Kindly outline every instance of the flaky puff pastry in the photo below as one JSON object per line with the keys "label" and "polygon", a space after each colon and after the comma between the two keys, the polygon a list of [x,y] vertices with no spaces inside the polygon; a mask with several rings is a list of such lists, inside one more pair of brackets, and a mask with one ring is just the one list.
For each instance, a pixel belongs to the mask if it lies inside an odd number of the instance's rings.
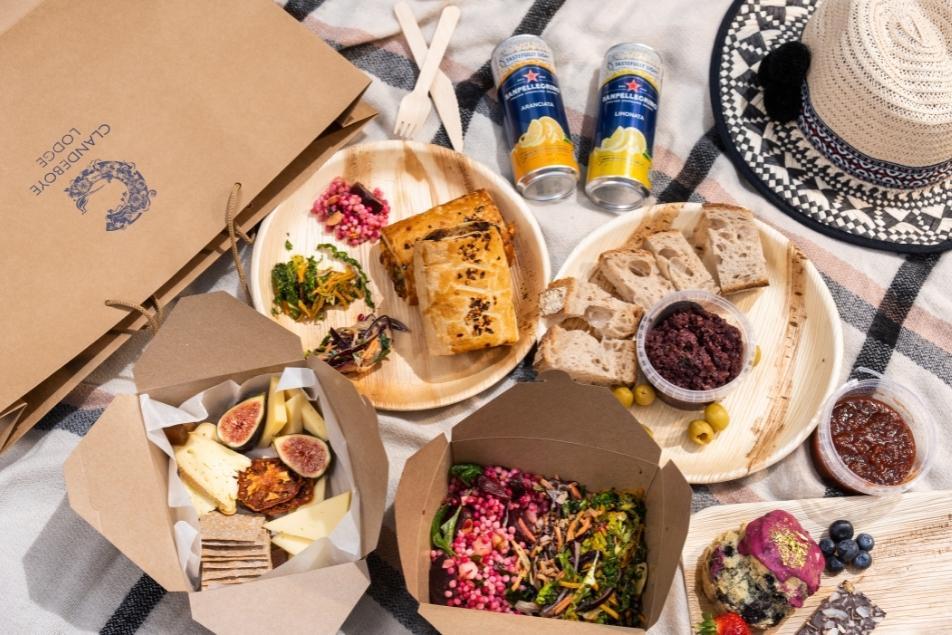
{"label": "flaky puff pastry", "polygon": [[415,244],[413,255],[414,278],[429,354],[451,355],[518,342],[519,336],[513,294],[510,268],[507,261],[504,242],[498,227],[490,222],[476,221],[433,232]]}
{"label": "flaky puff pastry", "polygon": [[503,237],[508,261],[512,263],[514,255],[512,243],[513,229],[507,225],[489,193],[485,190],[480,189],[432,208],[425,212],[385,226],[381,231],[381,243],[380,260],[388,272],[398,295],[413,305],[419,303],[414,286],[413,251],[416,243],[435,231],[454,227],[467,222],[485,221],[497,225]]}

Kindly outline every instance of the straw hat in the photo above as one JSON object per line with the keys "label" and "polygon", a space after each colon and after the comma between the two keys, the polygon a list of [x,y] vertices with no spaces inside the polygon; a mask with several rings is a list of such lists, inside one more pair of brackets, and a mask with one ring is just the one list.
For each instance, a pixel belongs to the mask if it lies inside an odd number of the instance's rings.
{"label": "straw hat", "polygon": [[[928,252],[952,249],[952,2],[948,0],[737,0],[723,21],[715,44],[711,73],[712,104],[718,128],[731,157],[742,173],[772,202],[799,221],[834,237],[871,247],[908,252]],[[759,75],[762,59],[784,43],[800,40],[811,52],[805,79],[793,76],[796,118],[786,122],[769,118]]]}

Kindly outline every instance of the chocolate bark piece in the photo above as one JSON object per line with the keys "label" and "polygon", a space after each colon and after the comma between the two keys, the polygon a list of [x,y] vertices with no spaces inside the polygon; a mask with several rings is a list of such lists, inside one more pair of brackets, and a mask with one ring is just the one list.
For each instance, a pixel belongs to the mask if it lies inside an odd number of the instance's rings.
{"label": "chocolate bark piece", "polygon": [[865,635],[872,632],[887,614],[869,599],[864,593],[857,591],[852,583],[848,580],[842,583],[829,597],[824,600],[801,628],[797,631],[797,635],[822,635],[832,633],[839,635]]}

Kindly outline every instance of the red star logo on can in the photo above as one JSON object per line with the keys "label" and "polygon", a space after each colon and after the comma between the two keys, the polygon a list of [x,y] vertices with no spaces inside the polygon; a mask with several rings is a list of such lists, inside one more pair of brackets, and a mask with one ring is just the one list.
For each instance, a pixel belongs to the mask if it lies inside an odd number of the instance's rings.
{"label": "red star logo on can", "polygon": [[633,79],[626,83],[626,86],[629,91],[638,92],[639,88],[639,86],[638,82],[634,79]]}
{"label": "red star logo on can", "polygon": [[535,71],[530,69],[524,74],[528,82],[532,82],[536,81],[539,76],[539,73]]}

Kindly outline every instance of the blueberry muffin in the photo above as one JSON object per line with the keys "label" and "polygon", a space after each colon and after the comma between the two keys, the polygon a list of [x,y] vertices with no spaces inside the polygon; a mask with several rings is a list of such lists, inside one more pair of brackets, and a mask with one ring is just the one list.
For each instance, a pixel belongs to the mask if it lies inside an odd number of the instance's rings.
{"label": "blueberry muffin", "polygon": [[702,584],[705,594],[720,610],[736,612],[752,627],[763,629],[775,626],[817,590],[824,561],[821,550],[809,535],[789,513],[775,510],[740,527],[722,534],[703,553],[700,564]]}

